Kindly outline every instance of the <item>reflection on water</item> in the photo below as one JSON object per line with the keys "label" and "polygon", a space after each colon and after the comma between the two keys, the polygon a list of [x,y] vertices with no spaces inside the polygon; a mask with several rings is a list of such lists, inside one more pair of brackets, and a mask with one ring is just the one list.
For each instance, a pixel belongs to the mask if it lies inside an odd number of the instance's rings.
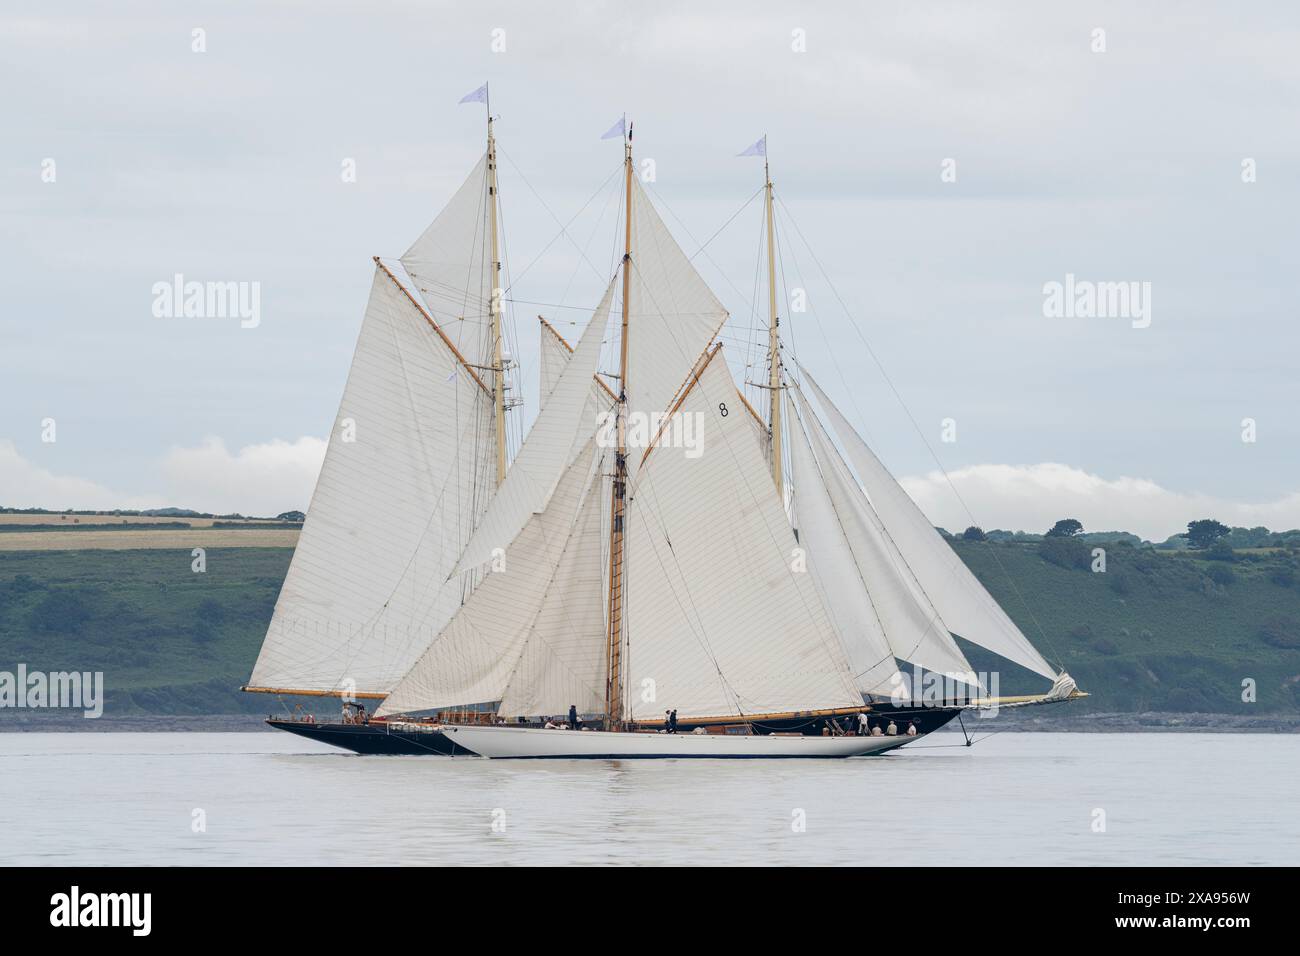
{"label": "reflection on water", "polygon": [[[5,863],[192,864],[779,864],[783,863],[981,865],[1029,863],[1136,864],[1297,863],[1300,825],[1290,807],[1300,786],[1300,737],[1275,735],[1123,734],[998,734],[966,750],[955,735],[938,735],[889,757],[828,761],[651,761],[495,762],[470,758],[358,757],[282,734],[2,734],[0,742],[0,857]],[[1105,812],[1106,832],[1093,832],[1097,808]],[[206,817],[206,832],[193,832],[194,810]]]}

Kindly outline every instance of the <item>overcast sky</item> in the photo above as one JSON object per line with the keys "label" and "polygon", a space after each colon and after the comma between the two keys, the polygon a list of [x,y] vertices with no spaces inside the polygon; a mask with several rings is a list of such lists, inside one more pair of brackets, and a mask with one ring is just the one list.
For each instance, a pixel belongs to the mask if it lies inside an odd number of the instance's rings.
{"label": "overcast sky", "polygon": [[[953,3],[696,4],[159,3],[10,6],[0,21],[0,291],[0,504],[82,508],[164,504],[262,514],[306,505],[359,327],[376,254],[398,256],[434,215],[482,152],[483,110],[456,100],[488,79],[500,125],[502,192],[523,393],[535,410],[537,311],[575,337],[600,292],[615,240],[605,181],[621,162],[619,144],[598,138],[624,110],[636,122],[638,156],[655,159],[652,194],[688,254],[716,232],[761,184],[761,162],[734,155],[766,131],[784,221],[782,262],[787,286],[807,289],[810,311],[786,319],[792,346],[939,524],[969,524],[926,446],[930,445],[981,525],[1038,530],[1067,513],[1094,529],[1123,528],[1161,539],[1199,516],[1278,528],[1300,526],[1297,209],[1300,198],[1300,16],[1293,4]],[[762,206],[752,202],[695,260],[733,316],[726,350],[739,376],[749,330]],[[261,322],[154,318],[152,285],[179,272],[188,279],[260,282]],[[1043,286],[1070,274],[1082,280],[1151,283],[1150,320],[1045,316]],[[594,193],[597,198],[543,257],[538,255]],[[904,401],[900,406],[868,352],[868,343]],[[942,420],[955,420],[956,442],[941,442]],[[58,440],[42,442],[42,420],[53,418]],[[356,161],[356,183],[340,176],[344,160]],[[1255,420],[1256,441],[1241,440],[1245,418]],[[205,31],[206,52],[193,52],[195,28]]]}

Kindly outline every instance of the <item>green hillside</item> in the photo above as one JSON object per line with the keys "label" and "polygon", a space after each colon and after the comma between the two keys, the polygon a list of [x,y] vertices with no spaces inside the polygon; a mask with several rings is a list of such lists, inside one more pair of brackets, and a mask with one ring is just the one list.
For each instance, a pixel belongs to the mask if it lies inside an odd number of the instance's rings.
{"label": "green hillside", "polygon": [[[1089,571],[1093,541],[1051,539],[1031,542],[953,542],[953,546],[1048,659],[1064,666],[1093,697],[1076,710],[1283,713],[1300,712],[1300,590],[1297,553],[1285,550],[1217,551],[1218,561],[1201,552],[1166,552],[1108,543],[1106,574]],[[262,713],[279,708],[275,699],[239,693],[257,653],[292,552],[286,549],[209,549],[206,574],[192,573],[188,550],[0,552],[0,670],[13,670],[20,661],[33,670],[103,670],[110,714]],[[970,661],[979,670],[1001,669],[1001,694],[1044,690],[1043,680],[967,645]],[[1256,680],[1257,704],[1241,702],[1242,679]]]}

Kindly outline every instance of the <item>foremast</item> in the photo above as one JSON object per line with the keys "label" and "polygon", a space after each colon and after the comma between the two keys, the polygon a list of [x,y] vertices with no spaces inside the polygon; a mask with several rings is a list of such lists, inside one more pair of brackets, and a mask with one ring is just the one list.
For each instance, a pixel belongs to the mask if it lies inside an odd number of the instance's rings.
{"label": "foremast", "polygon": [[784,502],[782,466],[782,426],[781,415],[782,405],[780,365],[779,319],[777,310],[773,208],[773,190],[766,151],[766,137],[764,137],[765,203],[769,302],[769,420],[771,465],[778,498]]}
{"label": "foremast", "polygon": [[611,509],[609,559],[609,576],[606,688],[606,729],[616,729],[622,725],[624,712],[622,668],[622,643],[624,598],[626,490],[627,480],[626,414],[627,410],[628,342],[632,228],[632,139],[630,127],[625,140],[625,252],[623,258],[619,390],[616,406],[616,448],[615,465],[611,487]]}

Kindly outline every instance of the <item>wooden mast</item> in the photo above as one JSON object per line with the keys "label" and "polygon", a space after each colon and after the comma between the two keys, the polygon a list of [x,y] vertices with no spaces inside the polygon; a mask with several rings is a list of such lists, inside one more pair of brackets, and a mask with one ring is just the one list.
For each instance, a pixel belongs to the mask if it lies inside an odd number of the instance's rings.
{"label": "wooden mast", "polygon": [[491,267],[490,330],[493,352],[492,366],[494,373],[493,399],[495,423],[496,455],[496,484],[500,485],[506,474],[506,436],[505,373],[503,358],[501,311],[503,291],[500,287],[501,275],[497,213],[497,169],[495,144],[489,98],[488,113],[487,165],[489,213],[491,244]]}
{"label": "wooden mast", "polygon": [[606,696],[606,713],[607,729],[616,729],[622,725],[624,708],[621,665],[624,590],[624,552],[627,468],[626,425],[629,307],[632,228],[632,179],[633,171],[631,135],[629,130],[625,143],[625,253],[623,259],[619,395],[616,407],[617,423],[617,447],[612,486],[611,505]]}
{"label": "wooden mast", "polygon": [[773,210],[773,189],[766,154],[766,136],[764,142],[766,227],[769,291],[769,423],[772,471],[778,496],[784,503],[782,469],[782,429],[781,418],[782,400],[780,380],[779,318],[777,312]]}

